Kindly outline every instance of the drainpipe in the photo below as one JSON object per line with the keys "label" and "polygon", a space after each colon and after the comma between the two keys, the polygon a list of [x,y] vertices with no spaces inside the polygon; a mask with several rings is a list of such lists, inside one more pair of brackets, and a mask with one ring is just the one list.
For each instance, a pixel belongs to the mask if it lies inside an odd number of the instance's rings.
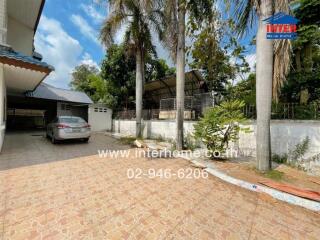
{"label": "drainpipe", "polygon": [[0,0],[0,45],[8,46],[7,45],[7,0]]}

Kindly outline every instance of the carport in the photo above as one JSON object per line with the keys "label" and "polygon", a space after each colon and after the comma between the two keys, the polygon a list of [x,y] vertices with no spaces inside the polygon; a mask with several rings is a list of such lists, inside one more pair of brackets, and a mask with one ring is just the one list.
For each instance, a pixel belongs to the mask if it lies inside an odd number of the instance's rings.
{"label": "carport", "polygon": [[88,106],[93,102],[85,93],[81,92],[57,88],[42,82],[36,89],[37,90],[23,94],[8,94],[7,128],[11,130],[31,130],[43,128],[57,116],[69,115],[74,116],[78,116],[88,121]]}
{"label": "carport", "polygon": [[18,96],[8,95],[7,100],[8,98],[7,123],[7,130],[27,129],[31,129],[44,128],[47,123],[56,116],[57,112],[57,102],[50,100],[42,100],[31,98],[24,96]]}

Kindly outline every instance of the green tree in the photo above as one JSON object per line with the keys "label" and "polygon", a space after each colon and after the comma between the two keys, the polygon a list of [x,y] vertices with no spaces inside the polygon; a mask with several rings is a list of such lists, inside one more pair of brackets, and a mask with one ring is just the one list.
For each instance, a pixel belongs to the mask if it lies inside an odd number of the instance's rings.
{"label": "green tree", "polygon": [[[110,46],[107,50],[105,57],[102,62],[101,67],[101,77],[106,81],[108,93],[107,102],[112,103],[111,107],[114,109],[132,109],[136,106],[134,105],[135,95],[135,77],[136,73],[135,60],[134,56],[130,55],[128,56],[126,52],[126,47],[122,45],[114,45],[116,44]],[[146,82],[154,80],[165,77],[167,75],[171,75],[174,73],[174,69],[169,67],[163,59],[156,59],[153,55],[147,54],[146,57],[145,70],[145,74]]]}
{"label": "green tree", "polygon": [[101,75],[102,79],[106,82],[108,93],[107,92],[106,102],[108,102],[113,109],[125,109],[134,108],[135,90],[135,69],[136,69],[134,56],[127,56],[126,51],[126,47],[122,45],[114,45],[116,44],[110,46],[107,50],[106,55],[101,64]]}
{"label": "green tree", "polygon": [[88,77],[90,85],[91,88],[94,89],[94,93],[91,97],[94,102],[98,103],[102,103],[106,104],[109,108],[114,108],[115,104],[117,103],[116,100],[115,96],[112,94],[113,92],[112,86],[99,75],[95,75],[93,74]]}
{"label": "green tree", "polygon": [[90,87],[90,82],[88,77],[93,74],[95,75],[99,73],[99,71],[96,67],[89,65],[85,64],[81,64],[81,65],[75,67],[75,68],[72,73],[72,79],[69,85],[70,85],[71,88],[75,90],[85,92],[87,95],[92,96],[94,93],[94,89]]}
{"label": "green tree", "polygon": [[212,6],[212,14],[205,18],[201,25],[197,24],[193,21],[189,20],[188,22],[187,35],[193,40],[191,46],[188,46],[187,54],[192,56],[192,61],[188,64],[191,68],[200,70],[209,89],[226,95],[226,85],[230,80],[235,79],[236,75],[246,73],[250,70],[247,62],[246,62],[244,53],[245,47],[240,46],[232,31],[234,28],[234,21],[230,20],[223,20],[219,12]]}
{"label": "green tree", "polygon": [[184,89],[185,83],[185,58],[186,48],[185,44],[186,26],[185,18],[187,13],[189,18],[197,24],[201,24],[204,17],[212,13],[207,9],[212,9],[213,0],[193,0],[189,1],[185,0],[158,0],[164,4],[163,7],[165,14],[165,21],[164,23],[166,31],[164,41],[169,49],[176,64],[176,112],[176,123],[177,127],[176,134],[176,146],[179,151],[183,148],[183,133],[184,111],[184,103],[185,93]]}
{"label": "green tree", "polygon": [[158,59],[150,58],[150,56],[147,60],[146,67],[146,82],[157,80],[161,79],[167,76],[169,76],[175,74],[175,68],[169,67],[164,59]]}
{"label": "green tree", "polygon": [[244,102],[245,104],[250,105],[255,105],[256,99],[256,78],[254,73],[250,73],[247,79],[242,80],[239,82],[234,86],[229,86],[227,90],[228,91],[227,98],[234,99],[234,100],[238,99]]}
{"label": "green tree", "polygon": [[320,2],[316,0],[301,0],[295,2],[299,4],[294,12],[295,16],[299,19],[298,38],[293,41],[293,45],[294,61],[292,65],[289,77],[287,82],[282,90],[282,101],[289,101],[300,102],[302,105],[317,99],[316,95],[319,93],[319,71],[320,73],[319,64],[319,60],[320,28],[319,30],[320,23],[318,15],[320,10]]}
{"label": "green tree", "polygon": [[122,26],[126,26],[126,30],[124,40],[124,44],[127,48],[127,53],[134,53],[136,60],[136,99],[135,97],[136,105],[136,136],[139,137],[141,136],[142,101],[144,78],[145,55],[149,52],[155,52],[154,46],[152,45],[151,28],[156,29],[161,39],[162,30],[161,26],[162,16],[160,9],[160,5],[158,6],[157,1],[139,0],[129,0],[125,1],[121,0],[109,0],[109,14],[100,31],[100,40],[107,46],[111,46],[113,43],[113,39],[116,33]]}

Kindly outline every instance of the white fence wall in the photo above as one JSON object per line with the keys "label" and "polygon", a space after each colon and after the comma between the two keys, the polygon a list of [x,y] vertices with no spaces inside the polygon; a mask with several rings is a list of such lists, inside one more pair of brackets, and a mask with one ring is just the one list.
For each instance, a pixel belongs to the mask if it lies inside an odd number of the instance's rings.
{"label": "white fence wall", "polygon": [[[153,138],[174,139],[176,136],[176,124],[174,120],[146,120],[148,121],[143,121],[142,125],[143,137],[146,138]],[[127,135],[135,136],[136,127],[136,122],[133,120],[113,120],[113,132],[122,134]],[[193,131],[193,127],[194,121],[185,121],[184,123],[184,127],[185,133],[192,133]]]}
{"label": "white fence wall", "polygon": [[[307,136],[310,138],[310,142],[308,151],[304,157],[310,157],[320,153],[320,121],[313,121],[283,120],[271,120],[271,134],[272,152],[275,154],[284,154],[295,148],[296,144],[301,143]],[[157,138],[161,137],[165,139],[174,139],[176,135],[175,121],[163,120],[152,120],[143,122],[143,138]],[[253,131],[250,133],[241,132],[239,140],[235,145],[238,145],[239,149],[251,156],[255,156],[256,140],[255,141],[256,127],[255,121],[251,121],[243,127],[249,127]],[[113,132],[135,136],[135,120],[113,120]],[[192,133],[194,121],[184,121],[184,127],[185,133]]]}

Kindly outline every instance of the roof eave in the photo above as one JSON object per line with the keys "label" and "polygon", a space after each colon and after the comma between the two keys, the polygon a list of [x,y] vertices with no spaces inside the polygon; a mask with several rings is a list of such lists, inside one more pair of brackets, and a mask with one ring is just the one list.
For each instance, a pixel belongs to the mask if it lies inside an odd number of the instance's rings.
{"label": "roof eave", "polygon": [[7,57],[3,56],[0,56],[0,62],[4,64],[15,66],[23,68],[28,69],[45,73],[48,75],[53,69],[49,67],[46,67],[42,66],[32,63],[26,62],[12,58]]}
{"label": "roof eave", "polygon": [[45,4],[45,0],[42,0],[41,3],[38,13],[38,14],[34,27],[34,34],[35,34],[40,20],[43,9]]}

